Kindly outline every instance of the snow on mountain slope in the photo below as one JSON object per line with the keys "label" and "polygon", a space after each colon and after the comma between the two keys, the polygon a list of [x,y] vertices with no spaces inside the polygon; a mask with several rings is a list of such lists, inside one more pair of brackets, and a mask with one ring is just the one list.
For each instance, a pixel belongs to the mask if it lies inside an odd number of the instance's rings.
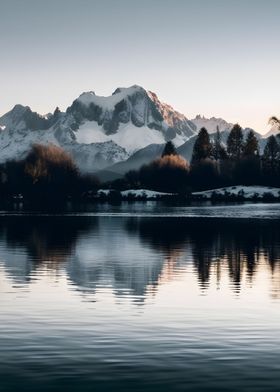
{"label": "snow on mountain slope", "polygon": [[116,89],[114,93],[110,96],[97,96],[93,91],[87,92],[82,93],[77,100],[87,106],[91,104],[97,105],[105,110],[114,110],[115,106],[120,102],[136,92],[140,92],[141,93],[143,89],[139,86],[135,85],[128,88],[120,88]]}
{"label": "snow on mountain slope", "polygon": [[76,139],[78,143],[83,143],[87,144],[92,143],[109,141],[113,141],[117,144],[122,147],[130,154],[131,154],[145,146],[152,144],[160,144],[165,143],[165,139],[161,133],[153,129],[146,127],[142,127],[140,132],[139,128],[132,124],[120,124],[118,132],[112,135],[107,135],[102,131],[102,127],[97,124],[93,121],[88,121],[80,126],[76,133]]}
{"label": "snow on mountain slope", "polygon": [[30,110],[32,109],[17,104],[12,110],[0,118],[0,163],[12,160],[21,160],[28,154],[33,144],[54,144],[61,147],[73,156],[79,168],[83,171],[91,171],[100,170],[119,161],[127,159],[128,155],[125,149],[110,140],[103,143],[82,144],[77,142],[75,134],[70,125],[72,119],[68,117],[65,113],[61,113],[56,110],[53,115],[44,117]]}
{"label": "snow on mountain slope", "polygon": [[265,138],[269,138],[268,137],[273,135],[275,136],[279,134],[280,132],[280,128],[278,123],[274,122],[271,127],[269,131],[264,135]]}
{"label": "snow on mountain slope", "polygon": [[195,133],[195,126],[182,114],[176,111],[170,106],[160,102],[156,94],[147,91],[141,87],[135,85],[128,88],[119,88],[109,97],[98,96],[93,92],[82,93],[67,110],[67,114],[73,118],[72,129],[76,132],[78,142],[89,143],[111,140],[124,147],[130,154],[150,144],[157,143],[164,143],[169,140],[173,140],[175,145],[179,145],[183,143]]}
{"label": "snow on mountain slope", "polygon": [[176,131],[176,135],[184,137],[184,139],[191,137],[195,134],[195,127],[192,121],[188,120],[185,116],[177,111],[171,106],[165,103],[161,102],[155,93],[148,91],[148,96],[154,103],[156,107],[161,114],[165,122],[172,130]]}
{"label": "snow on mountain slope", "polygon": [[220,132],[227,130],[228,132],[233,126],[233,124],[229,123],[224,120],[220,118],[218,118],[212,117],[208,119],[203,116],[199,115],[198,115],[193,119],[190,121],[194,124],[195,124],[197,133],[202,127],[206,128],[209,133],[214,133],[217,131],[217,127],[218,128]]}
{"label": "snow on mountain slope", "polygon": [[[205,127],[213,136],[218,126],[221,132],[222,140],[224,144],[232,126],[223,119],[213,117],[209,119],[199,116],[192,120],[188,120],[184,115],[176,111],[169,105],[160,101],[156,94],[136,85],[126,88],[117,88],[112,95],[107,97],[95,95],[92,91],[83,93],[67,108],[66,112],[61,112],[57,107],[54,112],[43,116],[33,111],[27,106],[17,105],[9,112],[0,118],[0,163],[9,160],[18,160],[24,158],[34,143],[44,144],[53,143],[68,151],[74,158],[79,168],[83,171],[96,172],[115,166],[123,173],[123,169],[138,168],[139,164],[145,163],[152,159],[163,147],[166,141],[172,140],[178,150],[185,158],[190,159],[195,138],[200,128]],[[248,131],[244,130],[244,135]]]}
{"label": "snow on mountain slope", "polygon": [[71,154],[78,166],[82,172],[91,173],[101,170],[117,162],[121,162],[127,159],[128,157],[126,150],[119,146],[115,143],[111,141],[101,143],[85,144],[73,143],[67,144],[62,146],[65,150]]}
{"label": "snow on mountain slope", "polygon": [[59,144],[54,135],[52,127],[50,130],[45,131],[37,131],[34,134],[29,131],[22,131],[18,130],[14,131],[9,130],[0,132],[0,161],[1,163],[5,162],[9,160],[18,160],[23,159],[31,148],[33,144],[39,143],[40,144],[47,144],[51,143],[56,145],[60,145]]}
{"label": "snow on mountain slope", "polygon": [[143,165],[148,163],[161,156],[164,148],[164,144],[152,144],[141,149],[136,152],[127,159],[127,160],[115,163],[115,164],[103,170],[96,173],[101,180],[108,180],[113,179],[120,178],[126,173],[131,170],[138,170]]}

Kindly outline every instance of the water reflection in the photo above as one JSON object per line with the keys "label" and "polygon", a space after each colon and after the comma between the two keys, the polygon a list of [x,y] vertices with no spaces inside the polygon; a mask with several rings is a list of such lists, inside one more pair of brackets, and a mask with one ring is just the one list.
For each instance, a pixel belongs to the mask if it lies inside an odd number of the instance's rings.
{"label": "water reflection", "polygon": [[47,270],[51,273],[66,273],[71,286],[92,299],[101,288],[110,288],[116,297],[128,296],[142,304],[148,293],[156,294],[157,288],[191,271],[193,281],[197,280],[201,292],[205,294],[211,282],[219,287],[222,279],[229,278],[231,290],[238,294],[245,284],[255,285],[255,275],[269,271],[270,278],[270,292],[273,298],[278,298],[280,291],[280,233],[278,220],[258,220],[183,218],[139,218],[63,216],[57,217],[52,216],[34,217],[3,217],[0,224],[0,255],[7,274],[16,282],[27,283],[43,271]]}
{"label": "water reflection", "polygon": [[184,254],[183,263],[187,263],[191,259],[196,271],[201,288],[206,288],[210,280],[211,274],[215,273],[218,284],[221,277],[221,269],[227,268],[229,276],[237,291],[239,292],[243,276],[252,283],[259,265],[260,269],[264,264],[268,266],[275,282],[279,270],[280,248],[280,240],[279,221],[272,221],[228,219],[201,219],[193,218],[186,219],[172,218],[166,219],[154,218],[129,221],[126,226],[127,230],[138,233],[144,244],[148,244],[158,251],[163,251],[166,256],[166,263],[174,266],[176,259],[182,263],[182,254]]}
{"label": "water reflection", "polygon": [[29,217],[3,217],[0,221],[0,337],[0,390],[5,392],[24,391],[117,391],[223,391],[277,391],[280,381],[279,348],[280,238],[278,220],[250,221],[227,219],[126,217],[104,216],[98,218],[77,216]]}
{"label": "water reflection", "polygon": [[2,217],[0,224],[0,240],[1,258],[6,267],[7,273],[18,282],[29,282],[37,268],[46,268],[54,271],[60,268],[68,259],[75,250],[75,246],[77,241],[83,234],[95,229],[97,223],[97,219],[82,217],[78,217],[32,216],[13,216],[9,217]]}

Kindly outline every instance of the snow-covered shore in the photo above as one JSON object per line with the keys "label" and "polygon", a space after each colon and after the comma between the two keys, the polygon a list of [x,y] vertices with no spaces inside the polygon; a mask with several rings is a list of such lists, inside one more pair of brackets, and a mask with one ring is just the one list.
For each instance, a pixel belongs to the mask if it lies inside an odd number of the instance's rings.
{"label": "snow-covered shore", "polygon": [[240,197],[244,199],[262,199],[265,197],[280,198],[280,188],[269,187],[265,186],[244,186],[238,185],[240,186],[234,186],[215,189],[208,190],[199,192],[193,192],[192,195],[196,198],[208,199],[212,199],[216,197],[230,198],[231,197]]}
{"label": "snow-covered shore", "polygon": [[[160,192],[144,189],[131,189],[120,192],[121,197],[124,199],[131,199],[129,198],[135,199],[139,199],[156,200],[164,197],[168,197],[173,195],[172,193],[168,193]],[[98,196],[102,196],[103,195],[107,196],[113,191],[106,189],[100,189],[97,194]]]}
{"label": "snow-covered shore", "polygon": [[[186,195],[186,199],[191,200],[196,200],[231,201],[237,200],[268,201],[280,200],[280,188],[261,186],[245,186],[239,185],[237,186],[233,186],[220,188],[197,192]],[[97,193],[97,199],[117,197],[123,200],[156,200],[178,198],[178,195],[174,193],[167,193],[143,189],[131,189],[119,192],[120,191],[105,189],[100,189]],[[182,194],[180,198],[181,200]]]}

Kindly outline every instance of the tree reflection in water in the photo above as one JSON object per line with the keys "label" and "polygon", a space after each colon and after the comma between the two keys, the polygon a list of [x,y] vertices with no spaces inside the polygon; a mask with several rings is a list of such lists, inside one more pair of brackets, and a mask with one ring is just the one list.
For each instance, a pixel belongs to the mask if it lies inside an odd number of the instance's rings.
{"label": "tree reflection in water", "polygon": [[143,301],[148,292],[156,292],[158,287],[175,278],[191,268],[202,292],[206,292],[211,280],[215,279],[219,287],[225,270],[231,282],[231,287],[238,295],[245,281],[253,285],[257,272],[263,268],[269,268],[271,276],[271,295],[275,298],[279,298],[280,288],[280,233],[278,220],[252,220],[212,218],[185,218],[159,217],[148,218],[65,216],[11,216],[2,218],[0,225],[1,259],[8,274],[16,281],[29,282],[39,268],[44,268],[51,271],[65,270],[73,286],[86,295],[95,293],[97,287],[111,287],[116,296],[130,295]]}
{"label": "tree reflection in water", "polygon": [[273,282],[274,297],[280,288],[279,264],[280,256],[280,241],[279,220],[222,219],[218,218],[205,219],[197,218],[154,218],[152,219],[130,220],[127,225],[127,230],[137,232],[144,243],[165,254],[167,263],[171,263],[174,270],[174,257],[181,263],[187,263],[190,259],[190,251],[192,261],[198,276],[200,287],[205,290],[209,282],[211,273],[216,273],[217,284],[221,277],[221,268],[226,268],[236,293],[240,291],[242,279],[245,275],[246,280],[253,284],[254,278],[260,264],[264,263],[269,266]]}

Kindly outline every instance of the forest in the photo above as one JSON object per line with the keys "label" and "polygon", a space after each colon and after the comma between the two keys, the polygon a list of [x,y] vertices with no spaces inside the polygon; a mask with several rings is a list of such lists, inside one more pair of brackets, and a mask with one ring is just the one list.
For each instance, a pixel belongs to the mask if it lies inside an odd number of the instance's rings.
{"label": "forest", "polygon": [[117,192],[128,189],[146,189],[183,195],[190,195],[190,192],[236,185],[259,185],[280,187],[280,137],[271,135],[268,139],[261,154],[258,140],[254,132],[250,130],[245,137],[240,125],[235,124],[229,133],[226,143],[222,143],[219,128],[212,139],[205,127],[200,130],[194,145],[191,161],[187,161],[177,153],[172,141],[167,142],[161,156],[137,170],[127,172],[123,178],[107,183],[101,183],[96,176],[80,173],[71,156],[60,148],[54,145],[34,145],[24,160],[6,162],[0,166],[0,196],[2,200],[20,198],[36,201],[41,200],[57,200],[89,198],[99,189],[107,189]]}
{"label": "forest", "polygon": [[200,130],[194,145],[191,162],[187,162],[184,158],[178,155],[172,142],[167,142],[161,157],[143,166],[137,171],[129,171],[123,180],[116,181],[114,185],[124,189],[134,188],[144,188],[167,192],[183,193],[235,185],[260,185],[280,187],[280,145],[278,136],[271,135],[268,140],[261,155],[257,137],[251,129],[245,138],[241,127],[236,123],[228,135],[226,145],[222,144],[220,131],[218,129],[212,142],[208,132],[204,127]]}

